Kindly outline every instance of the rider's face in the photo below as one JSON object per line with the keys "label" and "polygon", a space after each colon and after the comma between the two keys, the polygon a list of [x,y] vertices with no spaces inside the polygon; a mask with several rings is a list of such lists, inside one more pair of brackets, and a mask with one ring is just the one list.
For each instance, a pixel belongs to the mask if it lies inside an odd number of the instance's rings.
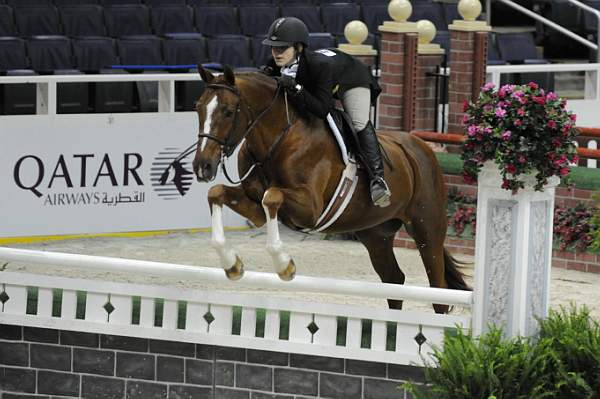
{"label": "rider's face", "polygon": [[294,61],[295,54],[294,47],[290,46],[276,47],[271,47],[272,56],[275,62],[278,67],[282,67],[286,66],[290,64]]}

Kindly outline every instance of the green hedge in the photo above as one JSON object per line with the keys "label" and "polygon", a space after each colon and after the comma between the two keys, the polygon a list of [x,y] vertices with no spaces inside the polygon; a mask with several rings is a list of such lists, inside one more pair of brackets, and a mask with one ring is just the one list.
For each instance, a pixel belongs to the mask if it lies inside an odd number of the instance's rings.
{"label": "green hedge", "polygon": [[[595,190],[600,190],[600,169],[580,167],[572,167],[570,175],[571,182],[575,188]],[[445,173],[449,174],[462,175],[462,167],[463,163],[458,154],[440,153],[436,153],[436,156],[440,165]]]}

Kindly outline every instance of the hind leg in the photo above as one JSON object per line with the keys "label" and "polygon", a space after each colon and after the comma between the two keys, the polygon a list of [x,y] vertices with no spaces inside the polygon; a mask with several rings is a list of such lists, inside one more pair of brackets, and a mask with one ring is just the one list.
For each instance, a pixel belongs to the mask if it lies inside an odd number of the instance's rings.
{"label": "hind leg", "polygon": [[[446,231],[446,226],[441,224],[439,219],[435,221],[430,215],[422,214],[414,218],[411,224],[407,224],[406,229],[414,240],[420,253],[429,281],[431,287],[442,288],[447,288],[445,276],[444,249],[443,245]],[[442,304],[432,304],[436,313],[447,313],[449,306]],[[446,219],[445,217],[440,221],[445,224]]]}
{"label": "hind leg", "polygon": [[[393,242],[395,233],[402,224],[396,224],[397,228],[387,229],[383,230],[378,227],[373,228],[356,232],[357,237],[366,248],[368,252],[373,266],[383,283],[405,284],[405,276],[398,264],[393,251]],[[402,300],[396,300],[388,299],[388,304],[391,309],[402,309]]]}

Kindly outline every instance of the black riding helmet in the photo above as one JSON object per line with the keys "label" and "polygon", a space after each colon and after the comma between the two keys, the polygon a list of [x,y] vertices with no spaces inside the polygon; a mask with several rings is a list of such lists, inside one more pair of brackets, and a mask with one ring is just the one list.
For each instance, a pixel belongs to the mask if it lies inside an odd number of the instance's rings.
{"label": "black riding helmet", "polygon": [[293,17],[282,17],[284,18],[279,18],[272,23],[268,31],[267,36],[262,42],[263,45],[273,46],[277,47],[284,46],[292,46],[296,43],[301,43],[306,47],[308,47],[309,33],[305,24],[300,19]]}

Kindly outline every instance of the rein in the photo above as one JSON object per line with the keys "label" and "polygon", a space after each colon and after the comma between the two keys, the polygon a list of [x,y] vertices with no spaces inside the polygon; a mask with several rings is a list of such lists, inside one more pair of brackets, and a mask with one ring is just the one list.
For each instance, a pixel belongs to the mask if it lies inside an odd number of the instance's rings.
{"label": "rein", "polygon": [[[246,173],[237,182],[232,180],[227,171],[225,164],[226,159],[233,153],[238,145],[248,137],[262,117],[272,109],[281,91],[282,87],[278,86],[272,99],[269,105],[256,116],[253,120],[249,122],[241,138],[237,143],[233,143],[234,134],[238,127],[239,117],[241,110],[242,98],[239,88],[216,83],[205,86],[208,88],[229,90],[236,95],[238,101],[233,122],[226,140],[222,140],[206,132],[198,134],[198,140],[193,144],[188,147],[179,155],[175,159],[169,167],[173,164],[180,161],[195,151],[200,139],[205,138],[215,141],[221,147],[221,157],[220,161],[221,167],[225,176],[230,183],[236,185],[244,181],[257,166],[260,167],[269,160],[272,154],[289,130],[291,126],[288,107],[287,95],[284,91],[285,106],[286,110],[287,124],[270,147],[265,158],[262,162],[255,161]],[[250,115],[254,115],[251,109],[247,104],[246,106]]]}

